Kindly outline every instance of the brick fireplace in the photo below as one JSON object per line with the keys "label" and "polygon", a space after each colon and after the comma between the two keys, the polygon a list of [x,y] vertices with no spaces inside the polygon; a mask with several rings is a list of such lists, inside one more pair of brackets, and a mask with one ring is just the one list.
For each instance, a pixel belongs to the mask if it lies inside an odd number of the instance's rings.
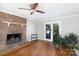
{"label": "brick fireplace", "polygon": [[17,16],[6,13],[2,12],[0,12],[0,53],[7,52],[9,51],[7,50],[11,51],[8,49],[19,47],[20,45],[21,44],[25,42],[26,40],[26,19],[22,17]]}
{"label": "brick fireplace", "polygon": [[16,43],[21,41],[22,37],[21,39],[21,33],[17,33],[13,34],[7,34],[7,37],[6,44],[10,45],[8,44],[11,44]]}

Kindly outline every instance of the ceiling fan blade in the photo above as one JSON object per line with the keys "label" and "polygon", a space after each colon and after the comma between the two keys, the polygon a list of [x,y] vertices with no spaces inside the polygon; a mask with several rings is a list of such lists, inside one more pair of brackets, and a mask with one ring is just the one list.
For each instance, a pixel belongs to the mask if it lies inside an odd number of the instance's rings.
{"label": "ceiling fan blade", "polygon": [[36,10],[36,12],[42,13],[46,13],[44,11]]}
{"label": "ceiling fan blade", "polygon": [[32,10],[30,9],[22,8],[18,8],[18,9],[27,10]]}

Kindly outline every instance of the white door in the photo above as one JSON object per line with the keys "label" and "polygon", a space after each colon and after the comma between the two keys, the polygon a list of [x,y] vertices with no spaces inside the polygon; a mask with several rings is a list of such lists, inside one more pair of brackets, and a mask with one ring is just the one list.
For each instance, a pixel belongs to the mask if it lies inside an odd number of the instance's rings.
{"label": "white door", "polygon": [[51,22],[45,23],[44,27],[45,31],[44,29],[45,32],[44,35],[46,41],[52,41],[53,43],[53,26],[54,24],[58,24],[59,26],[59,34],[61,34],[61,22],[59,21],[53,21],[55,22]]}

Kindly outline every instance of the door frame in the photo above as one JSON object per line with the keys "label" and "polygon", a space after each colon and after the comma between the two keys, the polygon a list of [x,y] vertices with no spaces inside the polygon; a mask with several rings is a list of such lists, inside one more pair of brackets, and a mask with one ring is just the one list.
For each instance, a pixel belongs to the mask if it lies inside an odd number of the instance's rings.
{"label": "door frame", "polygon": [[[48,41],[53,42],[53,24],[56,23],[59,25],[59,33],[60,35],[62,30],[61,25],[61,21],[55,21],[51,22],[48,22],[44,23],[44,40]],[[51,34],[51,39],[46,39],[46,24],[51,24],[51,31],[52,29]]]}

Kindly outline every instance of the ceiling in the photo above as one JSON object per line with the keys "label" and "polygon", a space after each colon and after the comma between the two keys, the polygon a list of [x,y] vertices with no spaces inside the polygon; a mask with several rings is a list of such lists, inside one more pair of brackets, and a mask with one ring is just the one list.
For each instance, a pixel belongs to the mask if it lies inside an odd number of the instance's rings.
{"label": "ceiling", "polygon": [[3,3],[1,4],[0,2],[0,11],[2,11],[16,15],[27,18],[33,20],[35,20],[40,21],[38,20],[43,21],[41,20],[45,21],[51,19],[52,19],[52,20],[57,18],[60,17],[66,16],[70,15],[77,14],[79,13],[79,3],[39,3],[39,7],[37,9],[44,11],[45,11],[45,14],[41,14],[36,12],[32,15],[29,14],[31,13],[27,10],[21,10],[17,8],[29,8],[29,3]]}

